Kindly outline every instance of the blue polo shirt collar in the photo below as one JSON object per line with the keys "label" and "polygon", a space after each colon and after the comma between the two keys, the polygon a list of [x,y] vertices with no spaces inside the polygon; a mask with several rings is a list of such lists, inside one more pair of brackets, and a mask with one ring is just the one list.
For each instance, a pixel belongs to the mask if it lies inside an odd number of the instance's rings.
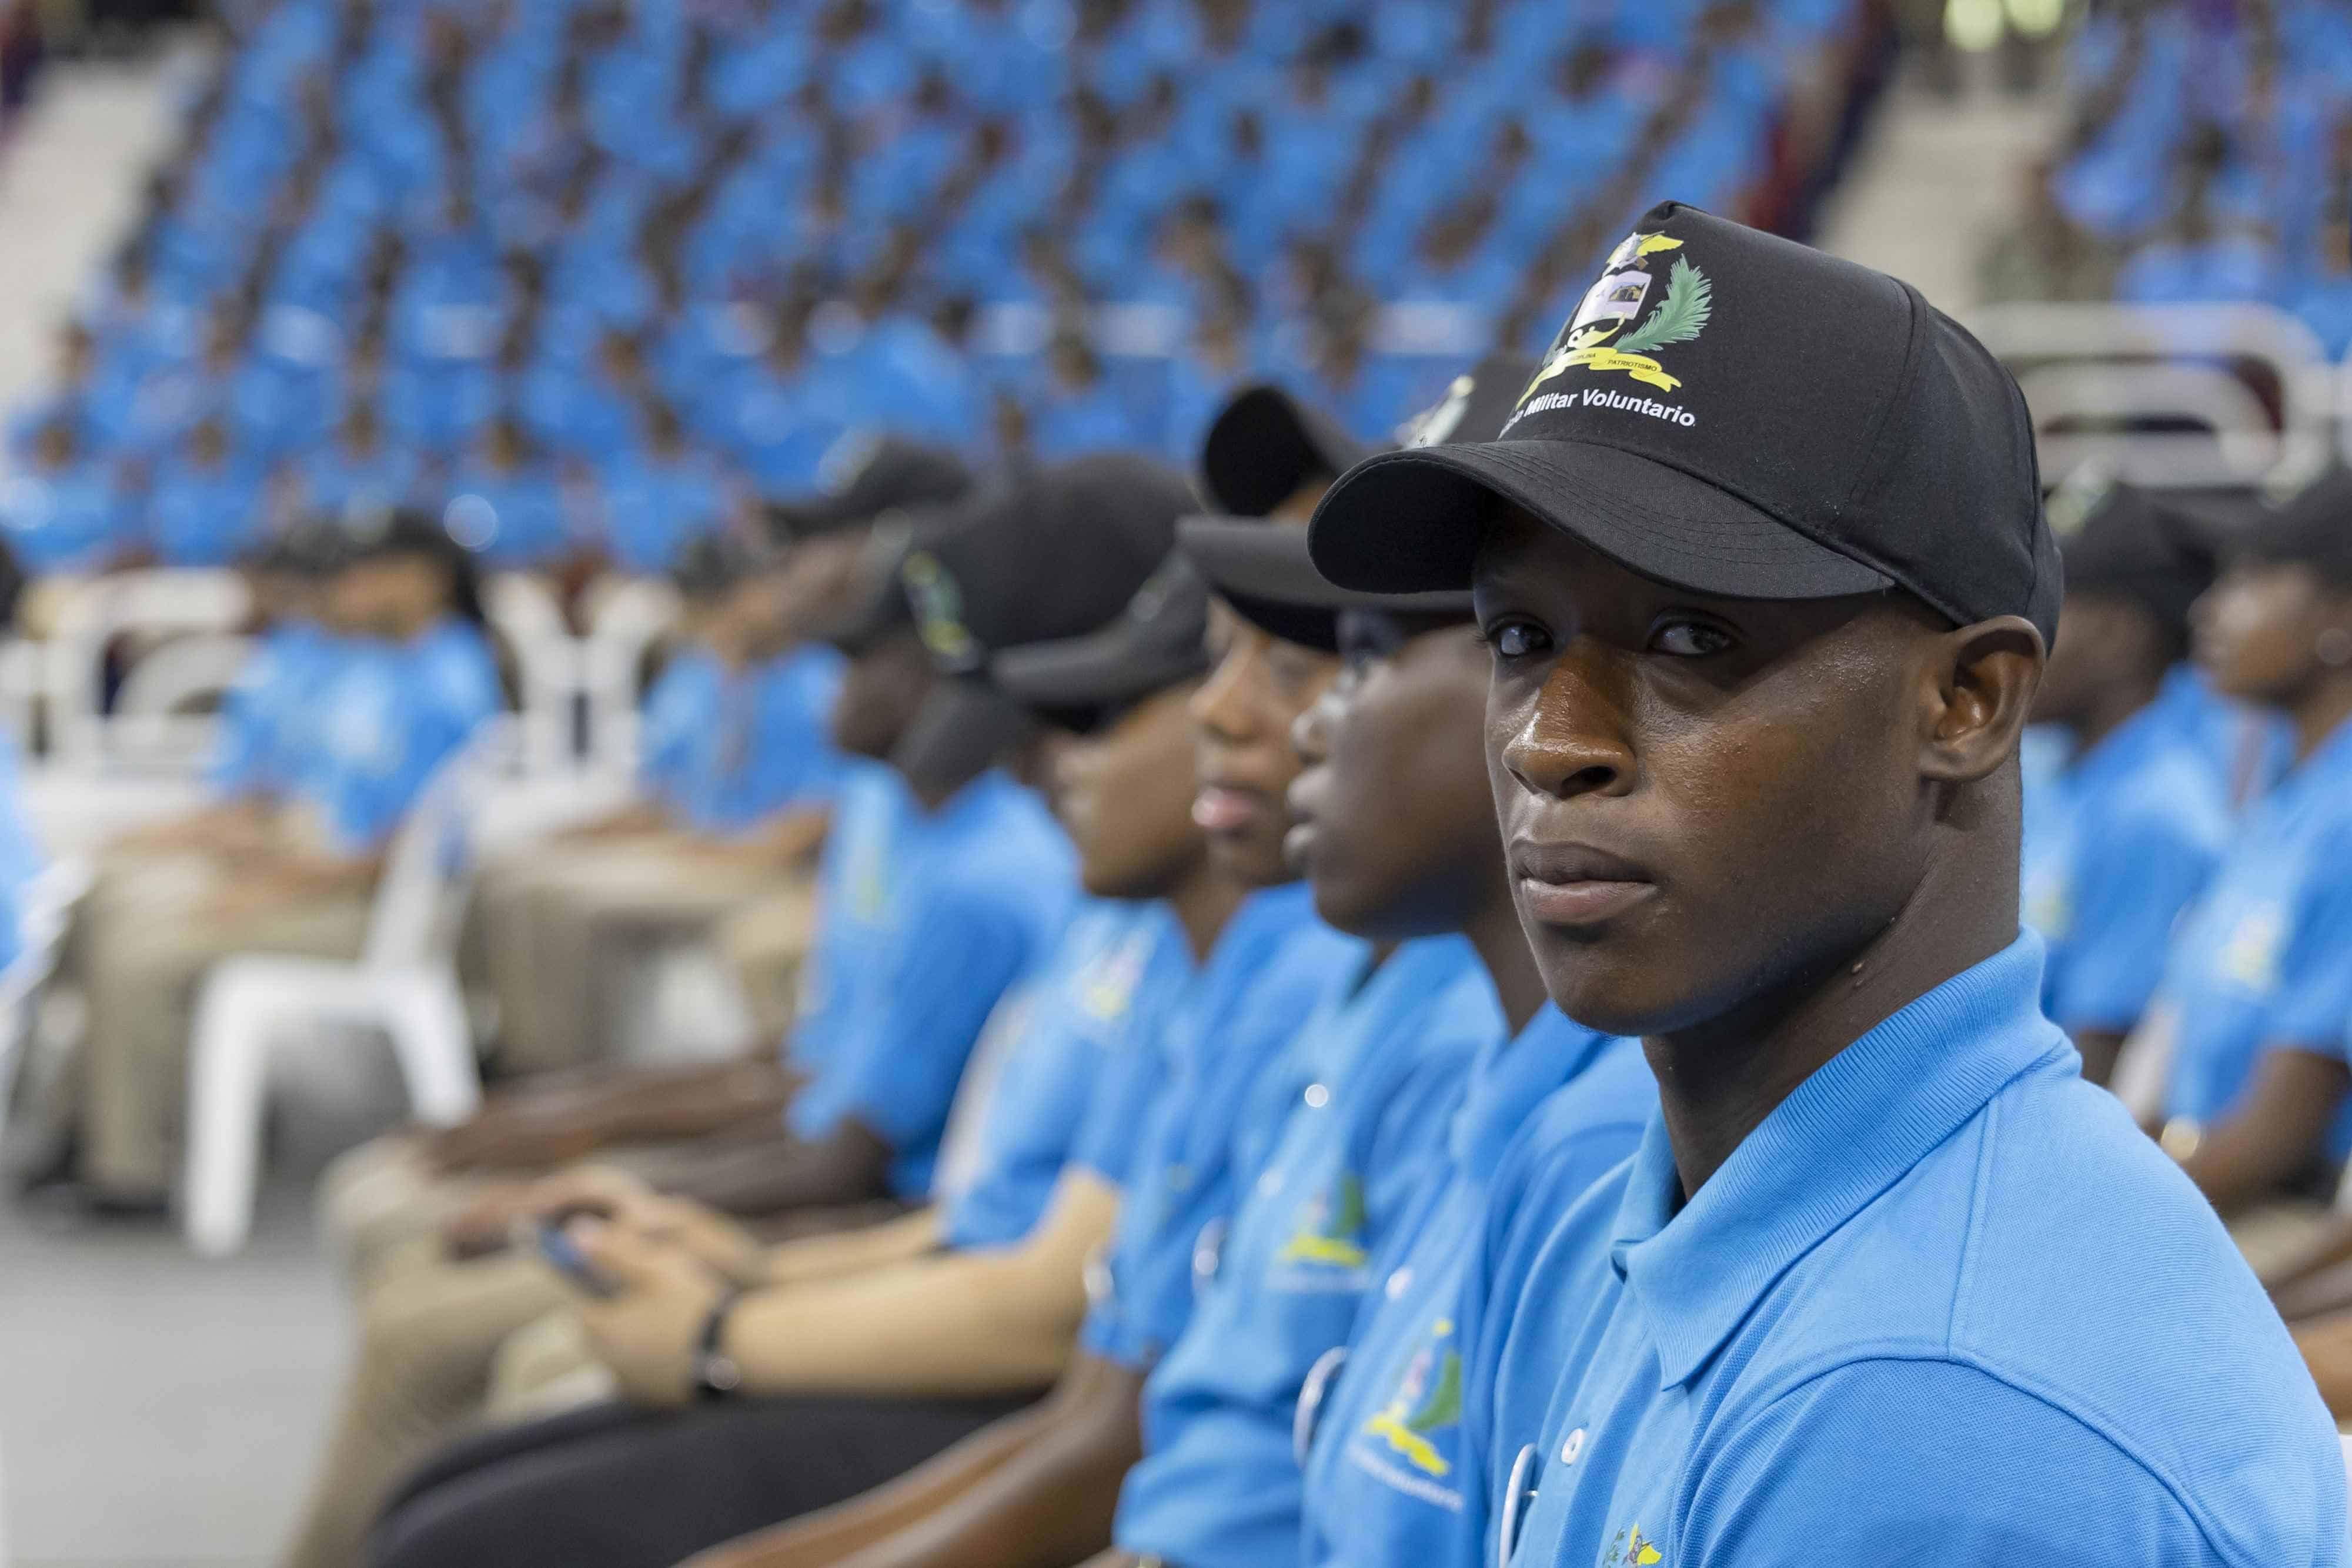
{"label": "blue polo shirt collar", "polygon": [[1611,1260],[1643,1315],[1659,1355],[1662,1390],[1687,1382],[1703,1367],[1778,1279],[1802,1256],[1906,1174],[2021,1073],[2072,1048],[2039,1009],[2043,946],[2029,930],[2005,949],[1913,1001],[1833,1057],[1777,1106],[1687,1204],[1680,1204],[1679,1178],[1662,1116],[1653,1116],[1634,1159],[1612,1237]]}
{"label": "blue polo shirt collar", "polygon": [[1531,1107],[1553,1090],[1578,1078],[1614,1039],[1573,1022],[1547,1002],[1516,1036],[1503,1036],[1483,1050],[1473,1065],[1469,1085],[1450,1129],[1449,1155],[1455,1167],[1469,1174],[1483,1186],[1490,1180],[1511,1142],[1526,1124]]}

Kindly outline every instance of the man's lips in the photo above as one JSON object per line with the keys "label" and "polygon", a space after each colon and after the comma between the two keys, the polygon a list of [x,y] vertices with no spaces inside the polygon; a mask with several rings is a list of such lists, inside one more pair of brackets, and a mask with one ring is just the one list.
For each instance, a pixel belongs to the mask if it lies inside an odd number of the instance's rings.
{"label": "man's lips", "polygon": [[1656,886],[1643,868],[1624,858],[1589,845],[1518,839],[1509,846],[1509,862],[1521,907],[1531,919],[1547,925],[1588,926],[1602,923],[1656,894]]}

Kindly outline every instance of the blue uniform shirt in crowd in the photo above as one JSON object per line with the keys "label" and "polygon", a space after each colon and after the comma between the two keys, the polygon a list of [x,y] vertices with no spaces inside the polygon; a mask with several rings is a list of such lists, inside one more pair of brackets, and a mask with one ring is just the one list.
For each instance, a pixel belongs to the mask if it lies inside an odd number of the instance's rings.
{"label": "blue uniform shirt in crowd", "polygon": [[312,621],[287,619],[270,629],[223,701],[215,750],[207,768],[207,784],[216,796],[276,795],[295,787],[315,749],[323,718],[321,699],[339,673],[344,645]]}
{"label": "blue uniform shirt in crowd", "polygon": [[[2165,1114],[2209,1123],[2222,1118],[2251,1081],[2263,1051],[2278,1046],[2340,1056],[2352,1015],[2352,723],[2341,727],[2245,815],[2234,842],[2171,944],[2158,1005],[2168,1009],[2160,1026],[2176,1031]],[[2326,1147],[2332,1159],[2352,1155],[2352,1106],[2336,1119]]]}
{"label": "blue uniform shirt in crowd", "polygon": [[21,758],[13,737],[0,731],[0,970],[15,961],[24,944],[23,921],[26,891],[47,862],[25,810]]}
{"label": "blue uniform shirt in crowd", "polygon": [[1381,1249],[1443,1163],[1448,1128],[1474,1060],[1505,1033],[1491,982],[1465,939],[1450,936],[1406,943],[1349,995],[1326,1001],[1292,1046],[1312,1068],[1311,1081],[1289,1102],[1254,1179],[1238,1171],[1233,1215],[1220,1244],[1202,1249],[1214,1271],[1183,1333],[1150,1376],[1141,1404],[1145,1455],[1123,1486],[1115,1535],[1120,1548],[1186,1563],[1215,1563],[1235,1568],[1292,1568],[1299,1557],[1300,1483],[1293,1455],[1293,1418],[1302,1385],[1319,1358],[1346,1342]]}
{"label": "blue uniform shirt in crowd", "polygon": [[2227,843],[2232,821],[2217,769],[2189,749],[2171,716],[2152,704],[2134,715],[2027,797],[2024,813],[2022,914],[2047,944],[2044,1004],[2050,1016],[2070,1031],[2126,1032],[2137,1022],[2163,972],[2166,947],[2179,913],[2201,889]]}
{"label": "blue uniform shirt in crowd", "polygon": [[1045,1212],[1104,1077],[1144,1046],[1134,1038],[1136,1019],[1157,1014],[1159,1001],[1189,982],[1193,969],[1182,928],[1166,904],[1096,902],[1078,915],[1019,1003],[1003,1003],[989,1027],[1018,1030],[992,1079],[976,1137],[971,1177],[943,1196],[942,1240],[954,1249],[1008,1246],[1026,1236]]}
{"label": "blue uniform shirt in crowd", "polygon": [[997,999],[1057,941],[1077,899],[1076,853],[1037,795],[993,770],[972,781],[934,812],[910,804],[896,836],[899,863],[890,874],[883,911],[858,950],[833,952],[826,985],[847,982],[850,1004],[834,1017],[835,1037],[822,1044],[814,1075],[795,1098],[788,1116],[791,1129],[803,1139],[821,1139],[853,1116],[893,1150],[889,1185],[901,1197],[919,1198],[929,1193],[938,1145],[964,1065]]}
{"label": "blue uniform shirt in crowd", "polygon": [[2210,766],[2233,811],[2263,794],[2291,764],[2294,746],[2292,727],[2282,716],[2228,699],[2216,693],[2200,671],[2189,664],[2179,664],[2167,674],[2152,706],[2193,756]]}
{"label": "blue uniform shirt in crowd", "polygon": [[0,526],[5,526],[8,546],[26,568],[37,573],[96,570],[129,541],[125,505],[102,465],[83,462],[59,471],[36,470],[17,476],[0,494]]}
{"label": "blue uniform shirt in crowd", "polygon": [[683,649],[668,660],[646,694],[639,720],[638,776],[641,790],[675,810],[684,810],[698,750],[707,734],[717,727],[727,672],[717,656],[700,646]]}
{"label": "blue uniform shirt in crowd", "polygon": [[[1321,1001],[1355,977],[1366,950],[1315,919],[1310,890],[1296,883],[1255,894],[1226,924],[1195,981],[1145,1026],[1160,1068],[1139,1102],[1144,1113],[1124,1132],[1131,1147],[1118,1224],[1105,1268],[1095,1281],[1079,1343],[1091,1354],[1139,1372],[1149,1370],[1181,1333],[1193,1307],[1195,1251],[1206,1226],[1223,1219],[1232,1207],[1236,1117]],[[1090,1113],[1087,1146],[1092,1149],[1102,1119]]]}
{"label": "blue uniform shirt in crowd", "polygon": [[806,644],[744,671],[723,674],[706,724],[690,739],[676,801],[692,826],[705,833],[726,834],[745,831],[786,807],[828,797],[837,779],[840,759],[830,740],[830,718],[844,669],[843,657],[828,645]]}
{"label": "blue uniform shirt in crowd", "polygon": [[1466,1097],[1452,1121],[1444,1174],[1425,1188],[1379,1264],[1381,1288],[1364,1302],[1345,1358],[1319,1406],[1304,1415],[1314,1436],[1304,1475],[1304,1563],[1311,1568],[1486,1568],[1483,1537],[1492,1488],[1478,1452],[1462,1441],[1463,1364],[1481,1336],[1482,1308],[1491,1289],[1486,1255],[1473,1245],[1491,1214],[1561,1211],[1633,1150],[1657,1103],[1655,1082],[1637,1040],[1595,1033],[1546,1005],[1515,1039],[1499,1040],[1473,1064]]}
{"label": "blue uniform shirt in crowd", "polygon": [[321,814],[328,841],[336,852],[355,856],[380,849],[437,767],[467,740],[481,721],[500,710],[502,695],[494,657],[478,627],[450,618],[404,644],[358,639],[345,644],[335,674],[318,699],[323,714],[317,754],[297,782],[297,793]]}
{"label": "blue uniform shirt in crowd", "polygon": [[860,758],[845,758],[835,790],[833,814],[817,868],[815,927],[811,947],[800,969],[796,1019],[783,1050],[789,1065],[812,1076],[824,1068],[856,1016],[875,1005],[866,995],[881,978],[867,956],[884,941],[906,862],[900,848],[916,805],[900,775],[886,765]]}
{"label": "blue uniform shirt in crowd", "polygon": [[1686,1203],[1663,1119],[1653,1119],[1637,1153],[1561,1218],[1529,1211],[1524,1241],[1505,1250],[1490,1321],[1508,1327],[1466,1383],[1467,1427],[1488,1446],[1490,1471],[1534,1490],[1505,1559],[1527,1565],[1887,1563],[1977,1565],[2051,1556],[2095,1564],[2340,1564],[2346,1553],[2346,1469],[2333,1424],[2278,1317],[2204,1199],[2110,1095],[2079,1078],[2079,1059],[2039,1009],[2042,943],[2032,933],[1905,1007],[1820,1068],[1765,1118]]}
{"label": "blue uniform shirt in crowd", "polygon": [[228,564],[261,537],[266,524],[263,476],[257,466],[233,459],[213,467],[171,462],[158,476],[148,502],[148,528],[152,549],[164,565],[178,567],[217,567]]}

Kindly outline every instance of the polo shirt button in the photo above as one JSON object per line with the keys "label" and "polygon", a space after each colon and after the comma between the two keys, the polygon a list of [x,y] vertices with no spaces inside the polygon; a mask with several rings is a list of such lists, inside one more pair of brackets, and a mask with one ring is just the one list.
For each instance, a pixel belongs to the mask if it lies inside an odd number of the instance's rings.
{"label": "polo shirt button", "polygon": [[1401,1298],[1411,1287],[1412,1281],[1412,1270],[1409,1265],[1395,1270],[1388,1278],[1385,1286],[1386,1297],[1392,1301]]}
{"label": "polo shirt button", "polygon": [[1269,1169],[1261,1174],[1256,1185],[1258,1192],[1263,1195],[1271,1195],[1282,1186],[1282,1179],[1278,1172],[1273,1169]]}
{"label": "polo shirt button", "polygon": [[1303,1096],[1305,1103],[1309,1108],[1319,1110],[1327,1106],[1330,1099],[1330,1092],[1327,1086],[1319,1082],[1307,1085]]}
{"label": "polo shirt button", "polygon": [[1576,1462],[1586,1442],[1587,1433],[1585,1428],[1580,1427],[1570,1433],[1563,1446],[1560,1456],[1563,1465],[1571,1465]]}

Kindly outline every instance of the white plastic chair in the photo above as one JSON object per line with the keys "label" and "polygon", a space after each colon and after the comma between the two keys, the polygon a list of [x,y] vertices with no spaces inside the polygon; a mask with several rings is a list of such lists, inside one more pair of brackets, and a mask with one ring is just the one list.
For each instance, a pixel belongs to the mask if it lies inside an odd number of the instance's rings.
{"label": "white plastic chair", "polygon": [[210,701],[215,703],[235,686],[254,658],[257,646],[254,639],[236,634],[207,633],[173,639],[142,657],[124,675],[108,727],[108,751],[116,760],[138,766],[194,769],[211,746],[219,721],[215,714],[186,711]]}
{"label": "white plastic chair", "polygon": [[570,633],[556,598],[542,580],[528,573],[504,572],[488,577],[485,584],[485,608],[491,622],[515,654],[520,681],[521,743],[525,766],[535,771],[555,771],[573,762],[573,703],[583,688],[583,642]]}
{"label": "white plastic chair", "polygon": [[130,572],[97,580],[62,607],[55,632],[46,647],[45,695],[48,700],[52,749],[60,759],[89,768],[103,759],[108,736],[102,708],[105,653],[114,638],[124,632],[223,633],[236,632],[251,614],[250,594],[244,580],[234,571],[202,570],[159,570]]}
{"label": "white plastic chair", "polygon": [[625,772],[635,767],[638,733],[640,669],[648,649],[675,626],[682,608],[676,588],[662,579],[634,579],[596,585],[581,671],[588,705],[590,763],[610,771]]}
{"label": "white plastic chair", "polygon": [[512,756],[516,737],[512,719],[491,719],[427,784],[393,841],[376,892],[362,955],[352,961],[285,955],[245,954],[214,964],[200,994],[192,1028],[184,1223],[188,1240],[202,1255],[225,1256],[239,1250],[249,1236],[259,1166],[261,1125],[270,1056],[291,1027],[373,1027],[389,1035],[417,1120],[449,1126],[473,1114],[481,1101],[478,1070],[454,957],[455,910],[473,860],[470,830],[473,809],[498,767]]}
{"label": "white plastic chair", "polygon": [[91,873],[86,862],[67,858],[54,862],[33,879],[24,892],[18,915],[20,946],[16,956],[0,974],[0,1139],[4,1141],[16,1078],[31,1041],[36,1009],[43,986],[53,972],[73,905],[90,884]]}

